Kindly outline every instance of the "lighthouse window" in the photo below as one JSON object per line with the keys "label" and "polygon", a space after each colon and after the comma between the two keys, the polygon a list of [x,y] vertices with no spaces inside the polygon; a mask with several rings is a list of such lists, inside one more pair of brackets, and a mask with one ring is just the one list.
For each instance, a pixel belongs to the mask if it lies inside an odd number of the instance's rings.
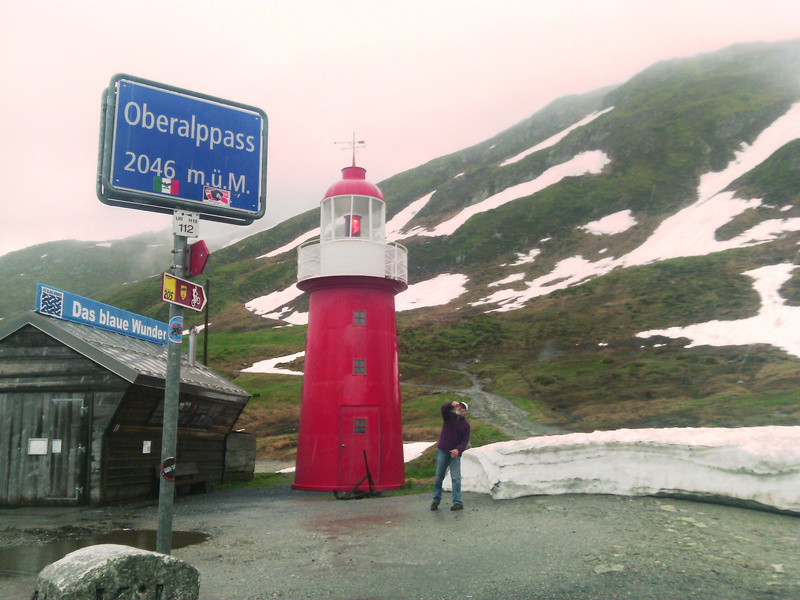
{"label": "lighthouse window", "polygon": [[358,310],[354,310],[354,325],[366,325],[366,311]]}
{"label": "lighthouse window", "polygon": [[366,434],[366,419],[354,419],[354,434]]}
{"label": "lighthouse window", "polygon": [[366,360],[356,359],[354,362],[354,371],[353,369],[354,374],[366,374]]}

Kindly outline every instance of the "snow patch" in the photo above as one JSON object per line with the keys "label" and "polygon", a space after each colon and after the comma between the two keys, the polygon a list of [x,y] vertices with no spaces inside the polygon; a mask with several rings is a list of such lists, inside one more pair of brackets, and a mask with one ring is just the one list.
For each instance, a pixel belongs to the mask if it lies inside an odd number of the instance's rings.
{"label": "snow patch", "polygon": [[[395,307],[398,312],[433,306],[443,305],[448,303],[466,292],[465,286],[468,281],[468,277],[462,274],[442,274],[435,278],[412,285],[395,297]],[[308,313],[295,312],[286,304],[304,293],[294,284],[288,288],[255,299],[245,304],[246,309],[262,317],[283,321],[292,325],[304,325],[308,323]]]}
{"label": "snow patch", "polygon": [[753,287],[761,296],[762,306],[757,315],[751,318],[734,321],[721,321],[717,320],[687,326],[641,332],[636,337],[645,338],[660,336],[678,339],[683,337],[692,340],[689,348],[703,345],[720,346],[748,345],[761,343],[773,345],[795,356],[800,357],[800,340],[797,336],[797,332],[800,328],[800,307],[787,306],[779,293],[781,286],[790,279],[796,265],[785,263],[763,267],[742,273],[756,280]]}
{"label": "snow patch", "polygon": [[[288,310],[287,303],[302,295],[302,292],[295,283],[289,287],[283,290],[274,292],[254,299],[245,304],[246,309],[258,315],[268,318],[279,318],[272,315],[281,314]],[[277,313],[272,312],[281,309]]]}
{"label": "snow patch", "polygon": [[302,377],[303,373],[299,371],[294,371],[276,366],[282,364],[289,363],[304,356],[306,352],[302,351],[297,353],[285,356],[268,359],[257,362],[250,367],[242,370],[242,372],[255,373],[298,375]]}
{"label": "snow patch", "polygon": [[515,163],[540,150],[553,146],[562,140],[570,133],[576,129],[585,125],[591,122],[600,116],[612,110],[615,107],[610,107],[601,111],[596,111],[569,127],[534,146],[511,158],[506,160],[499,165],[502,167]]}
{"label": "snow patch", "polygon": [[423,454],[425,450],[434,445],[437,442],[408,442],[403,444],[404,458],[404,462],[409,462],[417,458]]}
{"label": "snow patch", "polygon": [[[516,253],[517,259],[509,266],[519,266],[524,264],[528,264],[534,262],[535,258],[541,253],[541,249],[535,248],[526,253]],[[508,266],[504,264],[500,266]]]}
{"label": "snow patch", "polygon": [[597,221],[591,222],[580,228],[596,235],[614,235],[626,231],[637,224],[637,223],[630,210],[624,210],[619,212],[609,215]]}
{"label": "snow patch", "polygon": [[796,484],[800,471],[800,427],[771,427],[748,428],[680,428],[601,431],[542,437],[492,444],[468,450],[464,454],[462,464],[462,490],[489,494],[496,499],[509,499],[527,495],[583,493],[635,496],[661,494],[674,495],[681,494],[751,502],[781,510],[800,512],[800,488]]}
{"label": "snow patch", "polygon": [[387,241],[397,241],[410,235],[401,233],[403,228],[407,225],[416,214],[425,207],[435,192],[435,190],[411,203],[394,216],[390,221],[386,223],[386,237]]}
{"label": "snow patch", "polygon": [[320,228],[318,227],[303,234],[287,244],[268,253],[257,257],[257,259],[277,256],[294,248],[300,245],[304,242],[320,235]]}
{"label": "snow patch", "polygon": [[412,285],[396,296],[395,303],[397,312],[433,306],[444,305],[466,292],[465,286],[468,280],[467,276],[460,274],[443,274],[431,279]]}
{"label": "snow patch", "polygon": [[522,308],[527,301],[536,297],[545,295],[555,291],[579,284],[587,280],[609,272],[613,269],[614,259],[609,258],[593,263],[580,256],[576,256],[560,261],[551,273],[525,283],[527,289],[519,290],[507,289],[498,291],[478,301],[472,303],[473,307],[489,304],[500,304],[499,308],[493,309],[487,312],[506,312]]}
{"label": "snow patch", "polygon": [[472,217],[480,213],[496,208],[520,198],[529,196],[559,182],[567,177],[599,173],[605,165],[609,164],[610,160],[602,151],[591,151],[581,153],[564,163],[552,167],[533,180],[510,187],[478,203],[468,207],[451,219],[439,224],[431,231],[418,231],[417,235],[433,237],[452,234]]}
{"label": "snow patch", "polygon": [[501,280],[496,281],[488,284],[488,287],[495,287],[512,283],[524,279],[525,273],[515,273]]}

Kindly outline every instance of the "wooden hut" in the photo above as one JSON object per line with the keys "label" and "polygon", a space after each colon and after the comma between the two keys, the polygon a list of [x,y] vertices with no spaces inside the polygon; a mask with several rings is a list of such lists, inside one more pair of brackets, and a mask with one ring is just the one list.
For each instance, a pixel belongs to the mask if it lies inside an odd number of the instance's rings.
{"label": "wooden hut", "polygon": [[[158,496],[158,470],[161,460],[161,435],[167,349],[165,345],[29,311],[9,323],[0,322],[0,505],[68,505],[99,504]],[[234,468],[241,471],[242,444],[254,448],[254,439],[231,432],[250,395],[201,364],[189,364],[185,355],[181,369],[180,404],[177,455],[179,492],[205,488],[226,480],[226,456],[232,448],[239,464]]]}

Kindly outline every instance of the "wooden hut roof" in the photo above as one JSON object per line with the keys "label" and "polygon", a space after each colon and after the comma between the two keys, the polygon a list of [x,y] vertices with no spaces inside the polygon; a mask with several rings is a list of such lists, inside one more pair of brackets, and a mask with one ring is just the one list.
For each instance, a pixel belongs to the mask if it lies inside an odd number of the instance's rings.
{"label": "wooden hut roof", "polygon": [[[167,368],[167,346],[88,326],[42,315],[31,311],[23,314],[7,323],[0,323],[0,341],[25,326],[30,325],[55,339],[134,385],[164,388]],[[211,396],[235,401],[246,402],[250,394],[216,373],[201,363],[189,364],[187,356],[182,354],[181,375],[181,391],[203,396]]]}

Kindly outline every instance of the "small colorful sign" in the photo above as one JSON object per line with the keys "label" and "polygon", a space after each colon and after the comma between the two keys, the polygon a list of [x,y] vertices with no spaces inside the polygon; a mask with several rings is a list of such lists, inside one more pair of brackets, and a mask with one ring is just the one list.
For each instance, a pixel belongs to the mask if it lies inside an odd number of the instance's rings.
{"label": "small colorful sign", "polygon": [[199,237],[199,227],[200,215],[196,213],[179,210],[175,210],[173,214],[173,235],[178,235],[186,237]]}
{"label": "small colorful sign", "polygon": [[175,316],[170,319],[169,324],[169,341],[175,343],[180,344],[182,343],[183,327],[183,316]]}
{"label": "small colorful sign", "polygon": [[162,301],[178,305],[197,311],[202,311],[208,301],[203,286],[184,279],[176,277],[167,273],[163,273],[162,280]]}
{"label": "small colorful sign", "polygon": [[167,324],[58,289],[41,284],[37,285],[37,293],[35,310],[40,314],[97,328],[160,344],[167,344]]}
{"label": "small colorful sign", "polygon": [[211,253],[203,240],[199,240],[189,246],[189,263],[187,267],[186,277],[191,278],[201,274]]}
{"label": "small colorful sign", "polygon": [[173,457],[168,457],[162,462],[161,466],[161,470],[162,476],[166,481],[171,482],[175,482],[176,459]]}
{"label": "small colorful sign", "polygon": [[230,191],[211,187],[206,187],[204,190],[204,200],[208,203],[219,206],[230,206],[231,202],[231,198]]}
{"label": "small colorful sign", "polygon": [[153,191],[164,194],[176,195],[179,194],[180,186],[180,180],[161,177],[153,177]]}

